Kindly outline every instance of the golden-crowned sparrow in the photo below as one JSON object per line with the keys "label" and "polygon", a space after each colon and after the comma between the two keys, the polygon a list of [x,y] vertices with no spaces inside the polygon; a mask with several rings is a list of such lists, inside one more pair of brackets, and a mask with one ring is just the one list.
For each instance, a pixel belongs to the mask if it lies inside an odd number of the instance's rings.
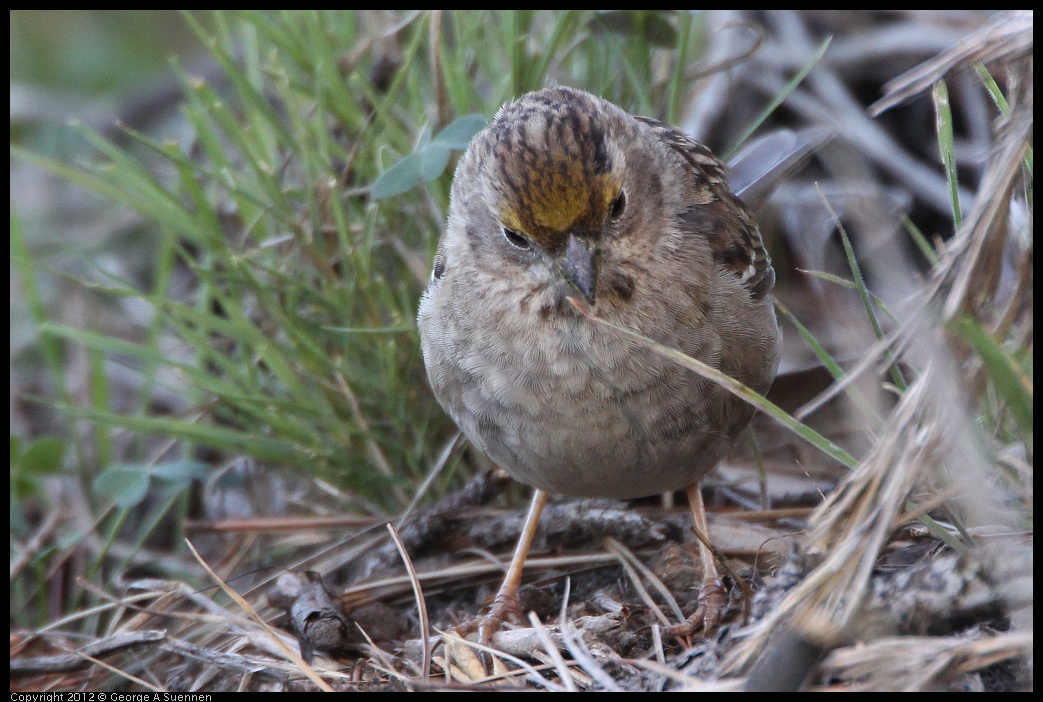
{"label": "golden-crowned sparrow", "polygon": [[[469,440],[516,479],[537,488],[522,541],[487,623],[494,628],[517,607],[517,589],[528,544],[548,493],[592,497],[635,498],[687,487],[699,528],[706,533],[697,483],[713,467],[752,418],[752,407],[706,379],[581,314],[568,299],[582,300],[597,316],[697,358],[758,391],[766,392],[778,367],[780,338],[770,296],[775,275],[748,207],[730,191],[724,166],[709,150],[666,123],[633,115],[590,93],[558,86],[527,94],[501,108],[490,127],[474,138],[456,169],[447,228],[439,244],[430,283],[420,303],[418,323],[425,363],[435,395]],[[703,547],[704,593],[724,601],[708,547]]]}

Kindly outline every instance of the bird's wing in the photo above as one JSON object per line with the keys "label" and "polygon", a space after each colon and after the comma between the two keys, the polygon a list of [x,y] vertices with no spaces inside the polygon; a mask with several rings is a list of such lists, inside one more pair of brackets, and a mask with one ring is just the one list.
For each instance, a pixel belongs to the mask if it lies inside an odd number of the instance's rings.
{"label": "bird's wing", "polygon": [[681,222],[707,238],[715,261],[720,266],[733,272],[748,289],[753,297],[760,298],[768,294],[774,285],[775,274],[758,228],[748,208],[729,188],[726,167],[711,151],[671,125],[651,118],[639,117],[637,119],[650,127],[659,139],[680,156],[685,167],[692,206],[680,214]]}

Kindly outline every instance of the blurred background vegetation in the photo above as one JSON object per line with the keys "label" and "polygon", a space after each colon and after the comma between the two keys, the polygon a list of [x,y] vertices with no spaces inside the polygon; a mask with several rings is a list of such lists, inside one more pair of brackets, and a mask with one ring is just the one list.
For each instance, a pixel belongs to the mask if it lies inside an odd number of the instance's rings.
{"label": "blurred background vegetation", "polygon": [[[466,141],[506,99],[559,82],[591,90],[633,112],[675,122],[722,154],[733,154],[753,131],[825,123],[840,135],[802,184],[785,187],[761,219],[780,277],[779,298],[810,330],[789,326],[780,388],[823,389],[801,374],[827,357],[851,366],[867,348],[887,368],[885,335],[896,329],[976,197],[1004,99],[1017,79],[965,71],[944,92],[926,93],[870,121],[865,112],[888,81],[983,25],[989,13],[832,12],[754,17],[682,12],[168,12],[11,12],[11,460],[12,628],[37,628],[105,601],[101,590],[152,575],[208,581],[183,547],[186,528],[235,518],[364,516],[373,525],[459,487],[485,459],[455,441],[456,431],[428,391],[414,327],[415,311],[445,214],[453,166]],[[1019,258],[1008,251],[997,265],[994,310],[980,303],[960,334],[974,350],[966,391],[981,453],[1009,461],[1007,480],[1022,483],[1031,463],[1031,309],[1006,303],[1027,278]],[[264,535],[260,527],[233,538],[195,532],[193,539],[227,574],[304,566],[325,572],[355,555],[321,556],[341,540],[338,531]],[[881,419],[861,417],[829,434],[859,458],[869,452]],[[66,628],[97,636],[115,626],[116,617],[87,612]],[[823,458],[783,453],[782,461],[802,476]],[[867,281],[880,309],[866,315],[859,277]],[[905,388],[891,374],[882,413]],[[852,227],[853,249],[846,256],[836,222]],[[1026,210],[1011,209],[1031,222],[1031,186]]]}
{"label": "blurred background vegetation", "polygon": [[[504,100],[556,80],[578,83],[641,113],[676,119],[701,27],[695,15],[564,13],[262,13],[187,15],[142,12],[57,14],[14,13],[12,87],[12,137],[21,158],[13,162],[13,329],[12,453],[28,450],[41,434],[52,452],[61,446],[62,470],[77,475],[94,524],[108,508],[138,506],[152,483],[176,477],[175,486],[245,459],[326,479],[381,511],[402,509],[441,454],[453,429],[427,390],[414,330],[415,307],[444,217],[451,174],[448,161]],[[14,514],[38,507],[31,460],[21,462]],[[436,484],[438,493],[452,480],[455,456]],[[382,192],[369,197],[369,187],[386,171]],[[420,156],[424,172],[404,170]]]}

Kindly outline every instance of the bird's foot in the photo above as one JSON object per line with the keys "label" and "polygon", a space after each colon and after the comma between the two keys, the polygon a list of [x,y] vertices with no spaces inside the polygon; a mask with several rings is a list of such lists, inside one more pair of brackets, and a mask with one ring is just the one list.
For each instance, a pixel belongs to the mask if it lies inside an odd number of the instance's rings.
{"label": "bird's foot", "polygon": [[498,593],[490,610],[486,613],[452,628],[451,631],[459,636],[464,637],[477,632],[479,644],[490,645],[492,637],[502,626],[506,622],[521,622],[521,609],[517,591],[511,592],[501,589]]}
{"label": "bird's foot", "polygon": [[700,589],[698,606],[694,613],[683,623],[669,627],[664,630],[666,634],[672,636],[687,637],[700,630],[705,634],[713,632],[720,624],[727,607],[727,593],[720,579],[715,577],[703,583]]}

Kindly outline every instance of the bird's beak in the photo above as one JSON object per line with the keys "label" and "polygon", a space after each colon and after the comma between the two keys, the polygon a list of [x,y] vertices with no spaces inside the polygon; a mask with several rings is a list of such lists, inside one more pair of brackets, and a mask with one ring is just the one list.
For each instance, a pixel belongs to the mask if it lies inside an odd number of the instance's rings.
{"label": "bird's beak", "polygon": [[564,255],[560,265],[565,278],[569,283],[581,293],[588,304],[594,305],[598,274],[598,248],[593,242],[576,234],[570,234]]}

